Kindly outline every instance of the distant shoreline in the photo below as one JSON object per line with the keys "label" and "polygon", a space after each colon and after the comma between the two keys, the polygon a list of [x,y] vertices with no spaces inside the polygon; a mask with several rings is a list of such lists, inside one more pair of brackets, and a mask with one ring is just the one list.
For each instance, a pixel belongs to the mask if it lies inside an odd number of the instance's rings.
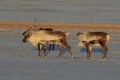
{"label": "distant shoreline", "polygon": [[43,23],[37,22],[39,23],[29,22],[25,22],[11,21],[0,21],[0,27],[19,27],[23,28],[28,27],[47,27],[54,28],[59,29],[57,28],[64,29],[98,29],[105,30],[103,29],[112,30],[120,30],[120,24],[86,24],[78,23],[80,24],[74,23],[62,23],[64,24],[60,23]]}

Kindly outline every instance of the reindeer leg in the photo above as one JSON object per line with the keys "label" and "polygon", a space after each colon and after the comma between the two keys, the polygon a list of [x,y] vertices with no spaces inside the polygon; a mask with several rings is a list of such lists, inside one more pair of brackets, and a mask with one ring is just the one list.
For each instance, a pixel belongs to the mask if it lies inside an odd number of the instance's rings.
{"label": "reindeer leg", "polygon": [[64,43],[64,46],[66,46],[70,54],[70,58],[73,59],[73,54],[71,48],[68,44],[66,40]]}
{"label": "reindeer leg", "polygon": [[40,46],[41,46],[39,42],[38,44],[38,57],[40,57],[40,50],[41,52]]}
{"label": "reindeer leg", "polygon": [[61,58],[61,57],[63,50],[64,47],[61,45],[59,45],[60,51],[57,57],[57,58]]}
{"label": "reindeer leg", "polygon": [[52,46],[52,44],[49,44],[49,50],[51,50]]}
{"label": "reindeer leg", "polygon": [[104,51],[104,55],[102,59],[106,59],[107,58],[107,54],[108,50],[107,46],[105,46],[103,47]]}
{"label": "reindeer leg", "polygon": [[91,46],[89,43],[84,43],[86,44],[87,54],[87,58],[88,60],[92,60],[92,56],[91,49],[92,51]]}
{"label": "reindeer leg", "polygon": [[52,44],[52,49],[54,52],[55,48],[55,44]]}
{"label": "reindeer leg", "polygon": [[54,48],[54,44],[50,44],[49,49],[50,50],[52,50],[53,52]]}
{"label": "reindeer leg", "polygon": [[99,43],[103,49],[104,50],[104,54],[102,58],[103,59],[105,60],[107,57],[108,48],[107,47],[104,41],[99,41]]}
{"label": "reindeer leg", "polygon": [[44,58],[47,58],[46,51],[46,44],[43,45],[44,51]]}

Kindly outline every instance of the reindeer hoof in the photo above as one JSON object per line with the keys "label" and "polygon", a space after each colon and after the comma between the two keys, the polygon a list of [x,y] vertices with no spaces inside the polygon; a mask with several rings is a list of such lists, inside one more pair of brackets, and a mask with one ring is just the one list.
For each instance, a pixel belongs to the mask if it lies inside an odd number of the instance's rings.
{"label": "reindeer hoof", "polygon": [[57,56],[58,59],[62,58],[60,57],[62,56]]}
{"label": "reindeer hoof", "polygon": [[101,60],[104,61],[107,59],[103,57]]}
{"label": "reindeer hoof", "polygon": [[47,56],[44,56],[44,59],[47,59]]}
{"label": "reindeer hoof", "polygon": [[94,58],[92,57],[87,57],[87,60],[94,60]]}
{"label": "reindeer hoof", "polygon": [[36,57],[39,58],[40,58],[40,56]]}
{"label": "reindeer hoof", "polygon": [[73,54],[70,58],[71,59],[75,58],[74,57]]}

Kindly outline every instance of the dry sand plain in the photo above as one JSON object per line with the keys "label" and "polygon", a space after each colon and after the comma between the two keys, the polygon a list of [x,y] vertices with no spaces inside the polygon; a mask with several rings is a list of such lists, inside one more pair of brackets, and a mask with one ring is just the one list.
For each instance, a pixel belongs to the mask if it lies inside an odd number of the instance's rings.
{"label": "dry sand plain", "polygon": [[16,21],[18,22],[14,21],[1,21],[0,24],[1,28],[2,26],[5,27],[22,27],[20,28],[24,27],[22,28],[27,27],[50,27],[55,29],[59,28],[60,29],[93,29],[106,30],[104,29],[109,30],[107,29],[112,30],[119,30],[120,28],[120,24],[87,24],[73,23],[63,23],[65,22],[61,23],[63,22],[59,23],[44,23],[46,22],[42,23],[38,22],[39,23],[29,22],[20,22]]}

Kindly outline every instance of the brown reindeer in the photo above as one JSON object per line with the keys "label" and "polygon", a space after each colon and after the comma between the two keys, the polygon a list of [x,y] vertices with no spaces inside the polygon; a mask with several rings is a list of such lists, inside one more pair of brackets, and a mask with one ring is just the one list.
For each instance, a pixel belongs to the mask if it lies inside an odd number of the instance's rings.
{"label": "brown reindeer", "polygon": [[108,44],[110,37],[107,33],[103,32],[86,32],[82,33],[78,32],[77,34],[79,38],[79,42],[78,45],[81,46],[85,45],[87,49],[87,59],[91,60],[92,58],[92,54],[91,53],[92,49],[91,46],[94,46],[99,45],[103,48],[104,52],[104,54],[102,58],[102,59],[106,59],[108,50],[107,44]]}
{"label": "brown reindeer", "polygon": [[[40,31],[40,30],[53,31],[53,29],[51,28],[39,28],[36,30]],[[50,44],[49,49],[50,50],[54,50],[55,46],[56,45],[48,43]],[[38,44],[38,50],[40,50],[41,46],[40,48],[41,44]]]}
{"label": "brown reindeer", "polygon": [[[53,31],[53,29],[51,28],[34,28],[34,29],[30,27],[31,30],[34,31],[46,30],[47,31]],[[49,49],[50,50],[54,50],[55,45],[54,44],[50,44]],[[43,49],[41,44],[38,44],[38,50],[40,50],[40,48]],[[27,31],[23,32],[23,35],[26,35],[28,30],[30,29],[26,30]]]}
{"label": "brown reindeer", "polygon": [[[64,47],[68,48],[68,50],[70,54],[70,58],[73,58],[73,54],[71,50],[71,47],[68,45],[66,36],[64,32],[58,31],[48,31],[44,30],[36,31],[37,32],[30,30],[32,29],[29,29],[24,32],[26,33],[23,33],[24,37],[23,42],[29,42],[27,41],[31,42],[34,46],[37,46],[39,44],[43,45],[44,49],[44,57],[46,58],[47,57],[46,52],[46,44],[49,43],[55,43],[59,45],[60,49],[60,51],[58,57],[61,57],[61,53],[62,53]],[[40,51],[39,49],[38,56],[40,56]]]}

